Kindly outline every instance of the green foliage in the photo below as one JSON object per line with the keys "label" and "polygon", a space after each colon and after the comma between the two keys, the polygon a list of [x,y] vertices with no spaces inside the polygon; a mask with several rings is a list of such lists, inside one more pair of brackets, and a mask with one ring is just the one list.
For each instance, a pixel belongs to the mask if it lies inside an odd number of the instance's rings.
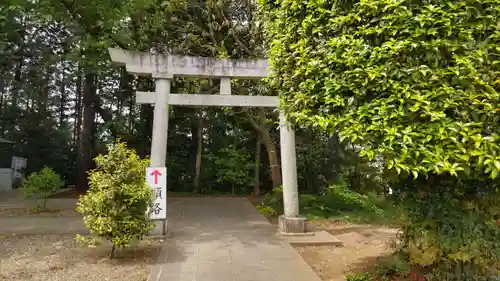
{"label": "green foliage", "polygon": [[50,195],[58,191],[64,184],[59,175],[51,169],[46,167],[41,170],[42,171],[31,173],[25,180],[22,185],[23,192],[25,197],[30,198],[35,198],[36,202],[37,209],[41,211],[45,209],[47,200]]}
{"label": "green foliage", "polygon": [[390,277],[398,276],[404,278],[410,276],[412,267],[407,257],[400,254],[395,254],[388,257],[381,259],[377,265],[376,274],[377,276],[381,277],[385,276]]}
{"label": "green foliage", "polygon": [[218,183],[229,183],[233,189],[233,194],[235,191],[235,186],[242,187],[248,187],[251,183],[252,180],[251,175],[251,170],[253,166],[250,156],[245,150],[239,149],[234,145],[230,145],[220,149],[216,155],[214,161],[217,166],[216,175]]}
{"label": "green foliage", "polygon": [[121,248],[129,246],[132,240],[141,239],[152,227],[152,222],[149,218],[148,210],[152,207],[152,195],[145,179],[145,172],[149,162],[147,159],[141,160],[132,149],[127,148],[125,144],[118,141],[110,150],[107,155],[100,155],[95,158],[97,168],[89,173],[90,189],[85,195],[80,198],[77,209],[83,216],[83,220],[91,232],[112,242],[113,246],[111,257],[113,257],[115,247]]}
{"label": "green foliage", "polygon": [[298,143],[296,147],[297,152],[296,155],[297,159],[298,181],[299,186],[303,186],[310,189],[308,192],[321,193],[328,188],[328,183],[325,176],[327,176],[324,169],[318,169],[318,167],[323,167],[329,165],[328,161],[332,157],[324,157],[327,155],[332,155],[331,151],[328,151],[328,148],[325,144],[326,140],[319,134],[315,134],[315,141],[313,141],[311,135],[311,140],[306,143]]}
{"label": "green foliage", "polygon": [[341,138],[362,144],[361,156],[373,159],[378,153],[388,159],[388,168],[411,174],[446,173],[453,174],[472,171],[483,172],[495,179],[500,170],[500,136],[498,129],[500,93],[500,64],[498,58],[500,42],[500,4],[500,0],[444,1],[404,1],[398,0],[342,1],[260,0],[262,10],[265,15],[271,46],[269,56],[273,71],[271,81],[282,98],[282,105],[288,116],[296,122],[322,127],[333,134],[338,132]]}
{"label": "green foliage", "polygon": [[325,196],[301,195],[300,202],[302,212],[313,218],[331,218],[357,222],[390,223],[393,218],[392,207],[387,201],[380,200],[378,196],[374,195],[367,195],[352,191],[345,186],[339,185],[330,186],[329,190]]}
{"label": "green foliage", "polygon": [[278,212],[270,206],[267,206],[263,204],[257,206],[258,211],[264,216],[267,217],[277,216],[278,214]]}
{"label": "green foliage", "polygon": [[101,241],[95,237],[85,237],[79,234],[77,234],[75,238],[76,243],[83,246],[91,248],[102,244],[102,241]]}
{"label": "green foliage", "polygon": [[498,218],[498,181],[488,180],[497,178],[500,171],[499,121],[500,85],[500,24],[500,0],[442,1],[402,1],[398,0],[338,1],[260,0],[272,46],[269,56],[273,71],[271,82],[282,98],[282,106],[291,120],[302,125],[318,126],[333,135],[338,133],[340,139],[357,144],[360,148],[360,155],[370,160],[382,157],[385,167],[400,177],[390,177],[395,183],[393,188],[404,208],[405,218],[402,222],[405,235],[405,244],[413,263],[436,268],[437,280],[486,280],[497,273],[500,248],[499,227],[494,223]]}
{"label": "green foliage", "polygon": [[[301,213],[315,219],[339,219],[354,222],[387,223],[392,223],[395,218],[395,210],[397,210],[390,202],[373,194],[366,195],[353,191],[342,185],[335,185],[330,187],[325,195],[301,194],[299,200]],[[271,207],[277,215],[283,211],[283,192],[282,188],[275,188],[273,192],[266,195],[259,208],[267,213]]]}
{"label": "green foliage", "polygon": [[370,281],[374,279],[367,273],[349,273],[344,276],[346,281]]}
{"label": "green foliage", "polygon": [[283,190],[281,186],[278,188],[274,188],[271,192],[266,194],[261,204],[262,206],[266,206],[270,207],[274,210],[275,210],[277,214],[281,214],[282,213],[284,209],[283,196]]}
{"label": "green foliage", "polygon": [[[499,206],[500,202],[499,194],[491,191],[492,185],[497,186],[494,182],[476,179],[470,180],[461,180],[451,177],[431,177],[427,180],[400,182],[396,188],[403,189],[405,211],[401,226],[404,234],[403,239],[411,261],[416,265],[432,267],[436,269],[434,274],[438,280],[486,280],[499,273],[500,247],[500,228],[497,221],[500,216]],[[418,193],[410,192],[417,189]],[[427,186],[430,180],[431,185]]]}

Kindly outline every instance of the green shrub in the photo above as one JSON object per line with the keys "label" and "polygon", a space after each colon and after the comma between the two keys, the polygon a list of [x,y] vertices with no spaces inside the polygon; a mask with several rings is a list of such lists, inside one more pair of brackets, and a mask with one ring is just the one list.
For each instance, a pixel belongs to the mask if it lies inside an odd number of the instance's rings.
{"label": "green shrub", "polygon": [[[431,267],[435,269],[433,273],[434,280],[489,280],[500,273],[500,228],[496,221],[499,215],[498,208],[500,204],[500,194],[486,191],[493,189],[488,185],[498,185],[494,182],[475,179],[468,181],[450,177],[440,177],[438,178],[430,178],[433,182],[432,186],[423,186],[428,181],[423,179],[415,181],[400,182],[397,188],[404,190],[413,190],[418,187],[419,193],[405,192],[405,211],[401,226],[404,234],[403,238],[412,262],[417,265]],[[477,192],[483,188],[484,192]]]}
{"label": "green shrub", "polygon": [[260,205],[272,207],[273,209],[279,211],[277,212],[282,212],[284,208],[283,197],[283,191],[282,187],[278,187],[280,188],[274,188],[271,193],[267,193],[264,197],[264,199]]}
{"label": "green shrub", "polygon": [[380,260],[377,266],[376,272],[377,276],[383,277],[384,276],[391,277],[395,276],[402,277],[406,277],[410,276],[411,271],[412,267],[408,260],[407,256],[404,256],[400,254],[395,254],[388,257],[384,258]]}
{"label": "green shrub", "polygon": [[344,276],[346,281],[371,281],[374,279],[367,273],[349,273]]}
{"label": "green shrub", "polygon": [[[371,194],[365,195],[351,190],[344,185],[333,185],[328,190],[325,195],[301,194],[299,201],[301,212],[302,213],[312,218],[337,218],[341,217],[348,220],[378,223],[384,223],[392,219],[392,207],[378,196]],[[272,193],[266,194],[262,203],[258,208],[261,212],[268,213],[272,210],[273,215],[277,214],[283,210],[283,192],[282,188],[275,188]]]}
{"label": "green shrub", "polygon": [[25,180],[22,185],[23,192],[25,197],[30,198],[35,198],[36,202],[36,208],[40,211],[45,210],[46,205],[48,197],[58,191],[64,184],[59,175],[51,169],[46,167],[39,172],[31,173]]}
{"label": "green shrub", "polygon": [[[385,222],[391,219],[392,213],[389,213],[385,208],[389,209],[387,202],[383,202],[380,197],[372,194],[361,194],[351,190],[344,185],[333,185],[328,190],[325,195],[301,194],[299,201],[301,212],[306,215],[312,218],[331,218],[340,216],[344,219],[348,219],[356,221]],[[269,207],[277,213],[282,212],[283,208],[283,192],[282,188],[275,188],[272,193],[267,194],[261,204],[263,212],[270,211]]]}
{"label": "green shrub", "polygon": [[92,233],[112,242],[111,258],[113,258],[115,249],[129,246],[133,239],[142,239],[153,226],[147,211],[151,209],[153,200],[151,192],[146,182],[145,173],[149,161],[140,159],[136,153],[118,141],[111,149],[107,155],[101,155],[95,158],[97,168],[89,173],[90,188],[86,195],[80,197],[77,209],[83,216],[83,220]]}
{"label": "green shrub", "polygon": [[283,193],[282,187],[278,187],[280,188],[274,188],[271,193],[267,193],[262,201],[257,207],[257,208],[261,214],[267,217],[276,216],[282,213],[284,207],[283,206]]}
{"label": "green shrub", "polygon": [[242,149],[237,148],[234,144],[228,146],[220,149],[214,157],[214,161],[218,168],[216,169],[217,183],[223,184],[227,183],[231,185],[231,192],[234,196],[237,187],[245,189],[241,191],[244,191],[249,187],[252,180],[251,173],[253,166],[250,155],[249,153]]}
{"label": "green shrub", "polygon": [[301,195],[300,199],[300,203],[302,211],[310,216],[320,218],[330,218],[335,217],[350,220],[376,223],[389,221],[392,207],[387,204],[383,205],[381,199],[374,195],[367,195],[356,192],[349,189],[343,185],[332,185],[326,195],[321,196],[309,195]]}
{"label": "green shrub", "polygon": [[266,217],[270,217],[278,215],[277,211],[271,207],[270,206],[262,205],[258,205],[257,208],[260,213],[264,216]]}

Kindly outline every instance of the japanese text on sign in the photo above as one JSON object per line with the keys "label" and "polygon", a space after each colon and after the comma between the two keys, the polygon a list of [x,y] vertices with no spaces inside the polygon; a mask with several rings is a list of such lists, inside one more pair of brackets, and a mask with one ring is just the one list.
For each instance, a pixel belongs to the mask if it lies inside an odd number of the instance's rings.
{"label": "japanese text on sign", "polygon": [[148,184],[152,190],[152,193],[154,197],[153,207],[150,211],[150,215],[151,219],[158,220],[162,220],[166,219],[167,213],[166,193],[167,191],[167,182],[166,180],[167,172],[165,167],[155,168],[151,167],[146,169],[146,179]]}

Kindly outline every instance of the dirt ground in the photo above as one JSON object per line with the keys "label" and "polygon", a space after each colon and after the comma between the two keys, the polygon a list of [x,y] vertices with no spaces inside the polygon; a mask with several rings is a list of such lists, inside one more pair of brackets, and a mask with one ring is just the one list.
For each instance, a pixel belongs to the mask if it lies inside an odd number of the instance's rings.
{"label": "dirt ground", "polygon": [[111,260],[108,257],[111,247],[104,245],[90,248],[77,245],[74,235],[52,235],[48,236],[0,237],[0,280],[33,281],[98,281],[111,281],[115,280],[126,281],[147,281],[150,267],[156,260],[162,242],[158,240],[144,240],[138,246],[122,251],[117,251],[115,259]]}
{"label": "dirt ground", "polygon": [[323,281],[345,281],[344,274],[351,272],[366,272],[375,262],[378,258],[393,252],[396,246],[397,236],[397,230],[389,228],[365,225],[350,225],[328,221],[309,221],[320,229],[325,229],[343,242],[343,247],[327,246],[305,246],[297,247],[297,250],[308,264],[315,270]]}

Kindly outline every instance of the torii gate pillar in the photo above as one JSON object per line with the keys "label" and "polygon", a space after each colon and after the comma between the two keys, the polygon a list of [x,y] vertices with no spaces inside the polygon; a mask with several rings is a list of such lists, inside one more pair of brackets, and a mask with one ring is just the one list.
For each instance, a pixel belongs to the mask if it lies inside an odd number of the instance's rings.
{"label": "torii gate pillar", "polygon": [[[163,55],[128,51],[117,49],[109,49],[112,61],[125,65],[127,71],[133,74],[152,76],[156,79],[156,88],[154,93],[137,92],[137,103],[154,103],[154,113],[151,154],[151,167],[164,167],[166,162],[168,130],[168,111],[169,105],[227,106],[258,107],[276,107],[280,104],[277,96],[231,96],[230,78],[260,79],[268,76],[267,60],[233,60],[171,55],[167,54]],[[298,234],[306,232],[306,218],[299,216],[299,199],[297,181],[295,138],[294,131],[286,121],[284,113],[280,111],[280,139],[284,213],[279,219],[279,231],[283,234]],[[215,78],[221,78],[220,95],[174,94],[170,93],[171,81],[175,76],[181,76]]]}
{"label": "torii gate pillar", "polygon": [[151,167],[162,167],[166,165],[167,141],[168,137],[169,105],[168,100],[170,92],[171,80],[167,77],[158,77],[155,82],[156,86],[155,94],[156,96],[156,101],[154,105],[152,138],[151,151]]}

